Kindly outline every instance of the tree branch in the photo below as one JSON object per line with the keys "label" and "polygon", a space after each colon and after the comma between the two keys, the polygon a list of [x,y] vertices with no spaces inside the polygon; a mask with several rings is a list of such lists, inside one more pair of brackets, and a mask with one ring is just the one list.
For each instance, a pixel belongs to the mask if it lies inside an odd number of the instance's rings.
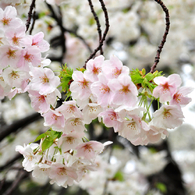
{"label": "tree branch", "polygon": [[168,9],[167,8],[163,3],[161,0],[153,0],[156,1],[159,5],[160,3],[160,5],[165,13],[166,26],[162,41],[161,40],[161,44],[159,45],[155,59],[155,61],[152,67],[151,68],[150,72],[153,73],[160,59],[160,54],[164,45],[166,41],[167,36],[169,31],[170,26],[169,13]]}
{"label": "tree branch", "polygon": [[93,58],[103,45],[103,41],[104,42],[109,29],[109,20],[108,13],[103,0],[99,0],[103,11],[104,13],[105,18],[105,22],[106,28],[103,34],[103,36],[100,42],[99,41],[99,45],[90,56],[86,61],[84,66],[82,67],[86,68],[86,64],[89,60]]}
{"label": "tree branch", "polygon": [[24,127],[40,119],[42,119],[41,115],[38,113],[35,113],[31,114],[31,115],[21,119],[14,122],[10,125],[3,126],[1,129],[0,136],[0,141],[1,141],[7,136],[14,132],[15,132],[19,129]]}
{"label": "tree branch", "polygon": [[[100,42],[102,38],[101,25],[100,26],[99,18],[98,18],[93,6],[92,1],[90,0],[88,0],[90,8],[95,20],[97,25],[97,29],[99,37],[99,42]],[[103,54],[103,51],[101,46],[100,50],[100,54]]]}
{"label": "tree branch", "polygon": [[36,19],[36,11],[34,11],[33,14],[33,22],[29,32],[30,36],[31,35],[34,28],[35,23]]}
{"label": "tree branch", "polygon": [[32,12],[35,7],[35,1],[37,0],[32,0],[32,4],[31,2],[30,8],[28,14],[28,18],[26,22],[26,33],[28,30],[31,22]]}

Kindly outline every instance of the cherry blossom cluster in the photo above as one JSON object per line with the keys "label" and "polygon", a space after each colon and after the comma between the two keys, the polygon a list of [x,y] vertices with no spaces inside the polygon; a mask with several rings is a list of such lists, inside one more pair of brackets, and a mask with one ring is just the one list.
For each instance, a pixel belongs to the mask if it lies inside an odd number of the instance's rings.
{"label": "cherry blossom cluster", "polygon": [[[116,56],[112,56],[109,60],[105,60],[102,55],[88,61],[86,65],[86,70],[80,71],[74,71],[72,75],[72,81],[69,88],[72,100],[63,102],[63,104],[56,108],[56,100],[62,96],[57,87],[61,84],[60,78],[56,76],[52,70],[46,67],[51,62],[41,54],[49,50],[49,43],[43,39],[44,35],[41,31],[34,35],[25,35],[26,28],[22,20],[17,17],[17,13],[15,8],[8,6],[3,11],[0,7],[0,56],[1,60],[0,65],[0,100],[7,96],[11,99],[18,93],[28,92],[31,102],[32,107],[44,117],[44,125],[51,129],[38,137],[36,141],[41,140],[40,144],[36,144],[32,143],[26,146],[17,146],[15,151],[19,151],[24,157],[23,166],[26,171],[33,171],[33,177],[50,177],[52,185],[54,183],[60,186],[66,187],[71,185],[75,182],[79,182],[88,170],[95,170],[97,165],[95,161],[97,155],[101,153],[109,142],[103,144],[96,141],[89,141],[85,138],[86,124],[90,124],[93,120],[97,118],[101,121],[109,128],[113,128],[115,132],[132,142],[135,145],[143,145],[156,142],[168,135],[167,129],[172,129],[181,125],[184,117],[180,107],[190,103],[190,98],[186,97],[191,91],[191,88],[181,87],[181,79],[179,75],[173,74],[168,77],[160,76],[156,77],[151,81],[155,87],[154,90],[142,88],[140,88],[132,81],[129,68],[123,64]],[[140,97],[144,97],[151,102],[155,99],[163,104],[159,110],[155,111],[151,118],[150,109],[150,105],[140,103]]]}
{"label": "cherry blossom cluster", "polygon": [[[43,39],[44,35],[41,31],[33,36],[25,34],[26,27],[21,19],[17,18],[17,13],[14,7],[8,6],[3,11],[0,7],[0,25],[1,29],[0,34],[0,59],[1,57],[0,68],[1,77],[0,86],[0,98],[2,99],[7,95],[10,99],[18,93],[28,92],[31,100],[32,107],[44,117],[45,121],[44,125],[49,127],[56,131],[64,133],[59,139],[51,140],[52,146],[47,150],[43,150],[42,145],[36,144],[31,144],[23,147],[21,146],[17,146],[16,150],[25,156],[24,157],[23,165],[26,171],[33,171],[33,176],[38,177],[42,174],[48,175],[52,183],[56,183],[61,186],[71,185],[75,181],[79,181],[86,170],[91,169],[96,166],[92,163],[98,153],[102,152],[104,145],[101,143],[94,141],[87,142],[87,140],[83,141],[85,127],[83,121],[83,115],[77,107],[74,101],[65,102],[61,107],[54,109],[56,105],[56,99],[61,96],[60,92],[57,88],[60,84],[60,78],[56,76],[52,70],[46,67],[50,64],[50,60],[41,57],[43,53],[49,50],[49,44]],[[57,173],[59,177],[55,177]],[[45,143],[43,139],[43,144]]]}
{"label": "cherry blossom cluster", "polygon": [[[105,146],[99,142],[91,141],[84,143],[81,142],[75,132],[75,137],[71,136],[64,135],[58,140],[56,140],[50,148],[42,152],[41,145],[34,143],[28,145],[23,147],[19,145],[16,147],[16,151],[19,151],[25,157],[22,164],[25,170],[29,172],[33,171],[32,173],[33,177],[41,179],[50,178],[50,183],[52,184],[56,183],[58,186],[62,186],[66,188],[67,186],[71,186],[74,182],[79,182],[86,173],[90,170],[97,170],[97,164],[95,163],[95,159],[98,154],[101,153]],[[70,146],[75,149],[70,151]]]}
{"label": "cherry blossom cluster", "polygon": [[[89,60],[86,66],[86,71],[83,72],[79,71],[74,71],[73,76],[72,74],[73,81],[70,86],[70,89],[72,97],[76,101],[83,113],[85,123],[88,124],[97,117],[108,127],[113,127],[115,132],[131,141],[135,145],[144,145],[156,142],[168,135],[167,129],[172,129],[181,125],[184,118],[181,108],[182,106],[187,104],[192,100],[186,96],[193,90],[188,87],[181,87],[181,79],[179,75],[173,74],[168,77],[160,76],[154,78],[151,82],[153,82],[155,87],[153,91],[141,88],[138,92],[137,86],[132,81],[130,75],[130,71],[128,67],[124,66],[120,60],[115,56],[111,56],[110,60],[104,60],[104,56],[99,56],[94,59]],[[153,113],[152,118],[149,110],[150,106],[145,105],[140,107],[140,103],[141,99],[137,97],[144,95],[151,98],[151,103],[154,99],[163,104],[161,108]],[[142,93],[147,90],[150,92]]]}
{"label": "cherry blossom cluster", "polygon": [[10,99],[18,93],[23,93],[27,91],[29,86],[29,82],[33,73],[39,68],[37,67],[41,67],[47,62],[43,63],[41,62],[48,61],[41,57],[42,53],[49,49],[49,43],[43,39],[44,35],[41,31],[33,36],[31,35],[26,35],[25,30],[26,32],[26,27],[21,19],[17,17],[17,13],[15,7],[7,6],[3,11],[0,7],[0,56],[1,60],[0,65],[0,99],[2,99],[7,95]]}

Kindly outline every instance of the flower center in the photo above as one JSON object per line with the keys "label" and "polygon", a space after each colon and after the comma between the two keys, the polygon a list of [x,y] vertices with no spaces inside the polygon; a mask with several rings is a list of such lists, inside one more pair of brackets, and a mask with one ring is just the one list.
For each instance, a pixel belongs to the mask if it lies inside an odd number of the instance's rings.
{"label": "flower center", "polygon": [[100,89],[101,93],[105,94],[110,92],[110,88],[108,86],[102,85]]}
{"label": "flower center", "polygon": [[167,81],[163,86],[162,84],[163,88],[164,92],[165,91],[169,90],[170,86]]}
{"label": "flower center", "polygon": [[170,109],[164,109],[163,114],[163,119],[166,119],[171,117],[173,115],[170,113]]}
{"label": "flower center", "polygon": [[8,58],[15,58],[16,57],[15,52],[16,54],[16,50],[11,50],[9,47],[9,51],[5,54],[7,54]]}
{"label": "flower center", "polygon": [[129,85],[124,86],[124,84],[121,90],[120,88],[120,92],[125,93],[126,94],[130,92],[129,87]]}
{"label": "flower center", "polygon": [[16,79],[18,79],[20,77],[18,73],[17,75],[17,71],[12,71],[10,74],[11,78]]}
{"label": "flower center", "polygon": [[0,21],[2,22],[4,26],[9,25],[9,24],[11,20],[11,18],[4,18]]}
{"label": "flower center", "polygon": [[31,62],[33,59],[33,55],[26,53],[24,56],[24,58],[26,61]]}
{"label": "flower center", "polygon": [[178,93],[174,94],[173,98],[177,103],[181,102],[181,97],[182,95]]}

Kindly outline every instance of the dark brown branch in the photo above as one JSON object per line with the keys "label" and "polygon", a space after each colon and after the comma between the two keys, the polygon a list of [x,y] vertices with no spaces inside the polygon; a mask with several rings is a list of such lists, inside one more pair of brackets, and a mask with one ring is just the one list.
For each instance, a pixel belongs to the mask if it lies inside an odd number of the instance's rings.
{"label": "dark brown branch", "polygon": [[84,67],[85,68],[86,68],[86,64],[89,60],[93,58],[100,49],[101,47],[102,49],[103,43],[104,42],[109,29],[109,20],[108,13],[103,0],[99,0],[103,11],[104,13],[105,19],[105,23],[106,27],[104,32],[103,35],[103,36],[100,42],[99,41],[99,45],[90,56],[86,61]]}
{"label": "dark brown branch", "polygon": [[[94,7],[91,0],[88,0],[90,8],[95,20],[97,25],[97,29],[99,37],[99,43],[101,41],[102,37],[101,26],[99,20],[99,18],[98,18],[96,13],[94,9]],[[100,50],[100,54],[104,55],[103,54],[103,51],[101,46]]]}
{"label": "dark brown branch", "polygon": [[26,33],[28,30],[31,22],[32,12],[35,7],[35,1],[37,0],[32,0],[32,4],[31,2],[30,8],[28,14],[28,18],[26,22]]}
{"label": "dark brown branch", "polygon": [[4,138],[12,133],[16,132],[17,130],[26,126],[40,119],[42,119],[41,115],[38,113],[35,113],[31,114],[31,115],[16,121],[17,122],[14,122],[10,125],[3,126],[1,129],[0,134],[0,140],[1,142]]}
{"label": "dark brown branch", "polygon": [[30,36],[31,35],[34,28],[35,23],[36,19],[36,11],[34,11],[33,14],[33,22],[29,32]]}
{"label": "dark brown branch", "polygon": [[169,12],[167,8],[161,0],[153,0],[156,1],[159,5],[160,3],[160,5],[165,13],[166,26],[162,41],[161,40],[161,44],[159,45],[155,59],[155,61],[152,67],[151,68],[150,72],[153,73],[160,59],[160,54],[164,45],[166,41],[167,36],[169,31],[170,26],[169,13]]}

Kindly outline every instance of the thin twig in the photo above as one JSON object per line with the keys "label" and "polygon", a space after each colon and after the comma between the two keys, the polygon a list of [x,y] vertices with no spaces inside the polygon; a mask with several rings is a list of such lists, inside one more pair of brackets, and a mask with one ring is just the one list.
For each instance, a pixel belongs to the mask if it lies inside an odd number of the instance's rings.
{"label": "thin twig", "polygon": [[103,41],[104,42],[109,29],[109,19],[107,10],[105,6],[105,4],[103,0],[99,0],[100,3],[103,11],[104,13],[105,19],[105,23],[106,27],[104,32],[103,35],[103,36],[100,42],[99,41],[99,45],[90,56],[86,61],[84,66],[82,67],[86,68],[86,64],[89,60],[93,58],[103,45]]}
{"label": "thin twig", "polygon": [[29,31],[30,36],[31,35],[34,28],[35,23],[36,19],[36,11],[34,11],[33,14],[33,22],[31,27]]}
{"label": "thin twig", "polygon": [[165,13],[166,26],[162,41],[161,40],[161,44],[159,45],[155,59],[155,61],[152,67],[151,68],[150,72],[153,73],[160,59],[160,54],[164,45],[166,41],[167,36],[169,31],[170,26],[169,13],[168,9],[167,8],[163,3],[161,0],[153,0],[156,1],[159,5],[160,3],[160,5]]}
{"label": "thin twig", "polygon": [[[90,8],[95,20],[97,25],[97,29],[99,37],[99,43],[101,41],[102,37],[101,27],[98,16],[97,15],[94,9],[94,7],[91,0],[88,0]],[[100,54],[103,55],[103,50],[101,46],[100,50]]]}
{"label": "thin twig", "polygon": [[28,14],[28,18],[26,22],[26,33],[28,30],[31,22],[32,12],[35,7],[35,1],[37,0],[32,0],[32,4],[31,2],[30,8]]}

